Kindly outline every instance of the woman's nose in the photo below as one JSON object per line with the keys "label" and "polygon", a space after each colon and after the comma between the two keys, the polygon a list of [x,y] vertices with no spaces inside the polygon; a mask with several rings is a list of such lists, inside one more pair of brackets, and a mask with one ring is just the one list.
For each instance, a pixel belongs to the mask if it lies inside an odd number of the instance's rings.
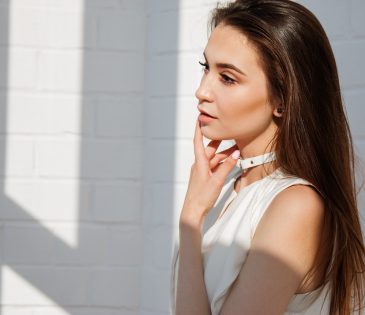
{"label": "woman's nose", "polygon": [[202,101],[211,102],[212,100],[212,94],[211,87],[207,79],[207,77],[203,77],[198,88],[195,93],[196,98],[200,101],[198,102],[204,102]]}

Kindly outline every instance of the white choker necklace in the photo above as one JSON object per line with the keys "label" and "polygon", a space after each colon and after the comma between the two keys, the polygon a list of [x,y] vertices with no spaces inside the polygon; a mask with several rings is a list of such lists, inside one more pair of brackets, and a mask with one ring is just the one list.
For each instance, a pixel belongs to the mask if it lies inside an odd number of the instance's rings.
{"label": "white choker necklace", "polygon": [[277,159],[274,152],[270,152],[265,154],[249,158],[244,159],[240,158],[238,161],[240,167],[243,172],[245,172],[250,168],[263,164],[271,162]]}

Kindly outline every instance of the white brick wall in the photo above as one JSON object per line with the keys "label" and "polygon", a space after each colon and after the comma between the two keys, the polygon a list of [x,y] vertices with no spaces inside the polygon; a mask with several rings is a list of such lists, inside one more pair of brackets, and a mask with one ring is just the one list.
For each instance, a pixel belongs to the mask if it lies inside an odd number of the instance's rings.
{"label": "white brick wall", "polygon": [[[170,2],[159,0],[147,6],[149,31],[147,35],[147,55],[149,59],[147,68],[145,113],[146,117],[145,158],[145,175],[144,188],[145,192],[144,205],[145,238],[153,239],[145,243],[145,250],[143,282],[142,315],[168,314],[168,291],[167,282],[169,278],[164,274],[171,269],[165,260],[167,255],[165,244],[171,244],[172,234],[176,237],[178,216],[186,189],[189,171],[193,157],[191,144],[195,118],[197,114],[194,92],[198,85],[201,74],[197,61],[201,59],[201,55],[206,42],[206,23],[209,9],[215,6],[216,1],[208,0]],[[362,1],[319,1],[310,0],[301,2],[313,10],[323,24],[331,40],[336,55],[349,118],[354,135],[356,146],[361,149],[360,156],[365,159],[365,130],[362,119],[365,115],[365,105],[363,101],[365,94],[365,83],[364,78],[365,64],[362,57],[365,53],[365,8]],[[157,294],[154,289],[157,277],[160,289]],[[361,209],[365,216],[365,203],[361,200]],[[159,39],[163,33],[163,41]]]}
{"label": "white brick wall", "polygon": [[[0,194],[0,315],[167,315],[169,299],[170,257],[193,155],[192,139],[197,100],[193,97],[202,73],[198,64],[207,38],[207,16],[216,1],[210,0],[11,0],[0,0],[0,182],[2,187]],[[349,119],[359,154],[365,158],[365,130],[363,125],[365,88],[363,56],[365,52],[365,6],[362,0],[332,1],[302,0],[304,4],[315,12],[329,34],[337,58]],[[365,197],[363,193],[360,203],[365,216]]]}
{"label": "white brick wall", "polygon": [[44,0],[0,1],[0,181],[0,260],[2,267],[0,271],[0,314],[39,315],[75,314],[80,315],[138,315],[140,310],[142,254],[143,247],[142,220],[142,153],[145,52],[145,33],[146,17],[144,1],[94,0],[68,0],[64,1]]}

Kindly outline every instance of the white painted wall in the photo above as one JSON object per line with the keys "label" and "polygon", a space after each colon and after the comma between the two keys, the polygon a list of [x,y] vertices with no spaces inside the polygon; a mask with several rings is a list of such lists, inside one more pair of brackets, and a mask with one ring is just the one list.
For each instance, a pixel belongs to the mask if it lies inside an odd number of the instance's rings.
{"label": "white painted wall", "polygon": [[[193,96],[201,77],[199,61],[207,39],[206,23],[209,11],[216,3],[210,0],[11,0],[0,0],[0,180],[2,188],[0,192],[0,315],[117,315],[168,315],[169,306],[170,254],[193,157],[192,139],[197,102]],[[359,155],[365,159],[365,128],[363,123],[365,91],[365,3],[361,0],[305,0],[301,1],[316,13],[330,36],[337,59],[351,126]],[[359,206],[365,215],[365,197]]]}
{"label": "white painted wall", "polygon": [[62,315],[66,314],[87,315],[138,315],[140,304],[142,254],[142,155],[145,43],[145,1],[93,0],[16,0],[8,1],[0,0],[0,162],[1,185],[0,200],[0,287],[1,315]]}
{"label": "white painted wall", "polygon": [[[150,1],[147,10],[150,14],[151,27],[147,36],[149,44],[147,54],[150,58],[148,73],[152,78],[147,78],[145,112],[148,129],[146,137],[145,170],[146,177],[144,182],[145,196],[144,202],[145,228],[149,240],[145,246],[142,310],[143,315],[168,314],[170,265],[167,257],[171,254],[172,235],[176,237],[178,217],[186,190],[189,172],[193,157],[192,139],[195,119],[198,113],[196,109],[197,102],[193,95],[200,82],[201,72],[197,61],[202,60],[202,52],[207,41],[206,23],[209,10],[215,6],[216,1],[211,0],[181,1],[179,5],[173,1],[161,1]],[[348,114],[358,153],[365,160],[365,128],[363,122],[365,115],[365,75],[365,63],[363,59],[365,52],[365,3],[361,1],[308,0],[299,2],[305,5],[315,13],[325,28],[331,40],[337,59]],[[360,201],[362,214],[365,215],[365,199],[363,193]],[[177,32],[173,22],[179,26]],[[155,73],[161,73],[158,78]]]}

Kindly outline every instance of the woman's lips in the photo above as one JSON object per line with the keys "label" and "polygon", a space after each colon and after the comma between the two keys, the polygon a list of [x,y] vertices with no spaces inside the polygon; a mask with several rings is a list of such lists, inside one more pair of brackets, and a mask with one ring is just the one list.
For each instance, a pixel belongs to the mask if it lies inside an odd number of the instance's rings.
{"label": "woman's lips", "polygon": [[198,115],[198,120],[202,123],[207,123],[211,122],[216,119],[217,119],[216,117],[212,116],[206,112],[205,111],[205,110],[198,105],[198,109],[200,113],[199,117]]}
{"label": "woman's lips", "polygon": [[208,123],[214,120],[215,118],[216,120],[216,118],[204,113],[201,113],[198,117],[199,121],[202,123]]}

